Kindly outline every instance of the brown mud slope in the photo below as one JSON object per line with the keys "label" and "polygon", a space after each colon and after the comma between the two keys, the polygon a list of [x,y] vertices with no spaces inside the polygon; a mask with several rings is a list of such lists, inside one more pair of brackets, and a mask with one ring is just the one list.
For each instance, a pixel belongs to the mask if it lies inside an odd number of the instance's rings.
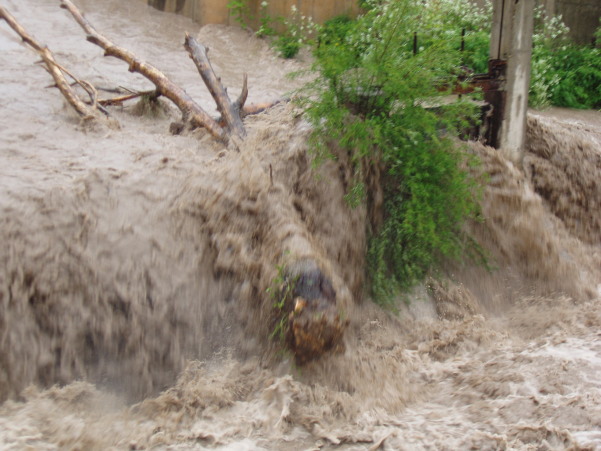
{"label": "brown mud slope", "polygon": [[[321,180],[309,175],[304,149],[306,129],[287,107],[251,120],[248,147],[254,151],[217,155],[175,182],[171,197],[164,190],[146,203],[143,196],[136,197],[136,209],[129,197],[162,179],[156,174],[118,196],[123,175],[100,184],[97,173],[91,180],[105,189],[75,194],[78,204],[61,189],[59,198],[30,207],[28,220],[6,229],[36,250],[47,235],[48,260],[42,252],[7,261],[14,266],[30,265],[34,280],[16,279],[10,293],[23,293],[20,322],[12,317],[5,330],[22,332],[23,346],[10,355],[12,368],[36,368],[35,352],[46,350],[49,343],[68,350],[82,373],[61,373],[65,380],[82,377],[117,386],[139,395],[161,383],[169,386],[178,357],[197,355],[206,361],[191,362],[173,387],[132,407],[121,406],[123,401],[89,384],[78,382],[44,391],[33,388],[23,391],[19,401],[6,401],[0,410],[1,442],[10,447],[116,449],[156,447],[160,449],[202,449],[216,445],[244,449],[305,449],[311,446],[323,448],[367,449],[383,440],[387,449],[530,449],[534,446],[552,449],[592,449],[599,443],[601,346],[598,336],[601,314],[596,286],[599,282],[599,249],[574,236],[531,187],[529,180],[493,150],[473,143],[490,178],[483,202],[484,223],[473,226],[475,235],[489,248],[498,269],[491,273],[472,267],[449,268],[449,279],[434,283],[434,303],[418,291],[411,307],[397,318],[369,304],[352,305],[349,288],[356,282],[352,266],[346,265],[363,246],[360,234],[349,229],[355,224],[362,228],[361,213],[344,210],[339,167],[324,166]],[[308,249],[323,264],[345,297],[351,324],[345,353],[325,358],[300,371],[285,361],[278,367],[261,362],[269,307],[265,300],[256,308],[252,303],[275,271],[270,262],[292,235],[300,244],[296,252]],[[91,359],[77,333],[101,337],[104,348]],[[91,270],[67,250],[84,246],[78,237],[86,235],[84,253],[95,252]],[[24,238],[33,224],[49,214],[53,221],[35,232],[37,240]],[[87,210],[91,225],[83,234],[74,205]],[[157,345],[169,346],[168,360],[152,359]],[[101,246],[100,231],[120,237]],[[336,218],[347,218],[357,221],[336,226]],[[191,290],[195,305],[181,302]],[[72,282],[89,275],[85,288]],[[58,365],[46,369],[50,376],[63,369]],[[43,315],[35,317],[36,307],[47,305]],[[269,176],[268,161],[273,161],[273,185]],[[106,281],[102,290],[93,287],[96,280]],[[150,256],[143,243],[152,237]],[[131,215],[139,222],[124,228]],[[114,295],[128,301],[115,306]],[[56,318],[56,330],[44,327]],[[159,158],[154,167],[169,166]],[[114,268],[101,265],[107,257]],[[104,210],[111,207],[111,214],[104,220]],[[5,304],[5,317],[13,311]],[[39,378],[38,384],[55,382]]]}
{"label": "brown mud slope", "polygon": [[[187,358],[204,358],[224,347],[233,347],[237,353],[259,353],[275,325],[273,303],[266,291],[278,275],[277,265],[313,260],[332,281],[340,306],[347,310],[352,301],[351,287],[361,287],[361,261],[364,250],[362,210],[351,211],[342,200],[344,194],[337,165],[329,164],[318,173],[313,172],[306,152],[305,135],[288,109],[281,108],[262,118],[249,121],[250,135],[239,152],[223,152],[191,167],[183,177],[165,183],[154,173],[128,175],[93,173],[68,186],[5,206],[0,232],[3,241],[0,298],[3,302],[1,345],[3,394],[16,393],[31,382],[44,385],[84,378],[122,387],[139,395],[157,389],[177,375]],[[169,156],[156,162],[155,171],[169,171]],[[211,151],[220,152],[217,143]],[[129,383],[126,376],[136,374]]]}
{"label": "brown mud slope", "polygon": [[[523,173],[494,150],[473,142],[469,148],[482,158],[481,171],[490,177],[482,199],[483,223],[469,225],[474,236],[490,253],[493,272],[468,264],[447,267],[448,277],[417,289],[398,317],[361,300],[365,210],[349,210],[342,198],[348,176],[344,162],[330,162],[314,171],[306,152],[307,126],[290,105],[247,119],[249,136],[239,152],[226,152],[200,130],[186,137],[166,134],[173,114],[136,118],[129,108],[114,111],[122,130],[81,128],[56,92],[42,89],[48,78],[14,36],[0,26],[0,121],[0,363],[0,419],[0,449],[356,449],[596,449],[601,447],[601,304],[601,258],[598,217],[592,209],[598,202],[600,116],[594,113],[590,123],[537,114],[530,118],[529,148]],[[273,301],[265,292],[278,273],[276,264],[313,259],[333,283],[341,309],[350,321],[345,350],[297,369],[287,356],[274,359],[268,335],[274,330]],[[181,46],[181,30],[199,31],[185,19],[151,10],[140,2],[105,1],[101,10],[93,0],[80,1],[99,29],[161,67],[178,68],[170,74],[203,102],[209,100]],[[51,0],[7,0],[7,7],[67,62],[82,64],[80,75],[97,84],[145,89],[145,84],[77,38],[79,31]],[[235,28],[205,27],[199,32],[227,86],[239,86],[238,74],[250,69],[251,102],[282,94],[291,84],[281,75],[298,63],[279,62],[264,43]]]}
{"label": "brown mud slope", "polygon": [[[599,171],[601,164],[601,133],[593,127],[582,124],[571,124],[543,117],[531,117],[528,123],[529,129],[527,145],[530,152],[524,163],[528,175],[536,192],[545,199],[552,211],[566,226],[572,234],[584,241],[593,244],[601,243],[601,183]],[[554,129],[562,133],[553,133]]]}
{"label": "brown mud slope", "polygon": [[[5,66],[1,75],[15,87],[5,92],[10,107],[2,110],[4,155],[0,225],[0,309],[0,399],[16,395],[31,382],[43,386],[83,379],[105,384],[137,398],[165,387],[182,369],[187,359],[205,358],[222,349],[234,348],[236,355],[261,354],[268,345],[268,337],[277,325],[272,299],[266,292],[278,275],[277,265],[315,265],[332,283],[339,309],[346,312],[361,284],[364,247],[362,209],[351,211],[342,201],[344,172],[333,162],[313,172],[306,150],[307,129],[288,107],[279,107],[264,117],[248,119],[249,136],[238,152],[228,152],[200,131],[189,137],[171,137],[165,132],[176,115],[168,110],[159,117],[138,118],[139,110],[114,111],[122,130],[78,129],[69,110],[61,109],[61,99],[51,91],[44,93],[45,73],[31,64],[35,56],[18,44],[18,39],[7,32],[2,41],[13,63]],[[93,81],[101,85],[141,83],[116,71],[117,82],[95,75],[97,64],[109,78],[115,71],[82,36],[81,45],[69,51],[95,53],[92,62],[76,61]],[[225,37],[222,27],[210,27],[199,35],[211,43],[216,60],[230,47],[224,37],[240,40],[241,29]],[[70,33],[68,43],[80,35],[60,9],[48,1],[48,14]],[[155,16],[142,5],[138,7],[162,26],[180,18]],[[267,49],[261,43],[254,56],[249,51],[237,64],[244,66]],[[185,52],[160,46],[154,58],[180,53],[185,62]],[[26,5],[13,4],[14,13],[27,21]],[[199,78],[178,74],[185,84],[199,85]],[[20,86],[22,70],[32,77],[31,86]],[[50,35],[60,50],[63,36]],[[276,71],[267,86],[280,84]],[[189,75],[196,68],[188,62]],[[45,117],[43,109],[55,110]]]}

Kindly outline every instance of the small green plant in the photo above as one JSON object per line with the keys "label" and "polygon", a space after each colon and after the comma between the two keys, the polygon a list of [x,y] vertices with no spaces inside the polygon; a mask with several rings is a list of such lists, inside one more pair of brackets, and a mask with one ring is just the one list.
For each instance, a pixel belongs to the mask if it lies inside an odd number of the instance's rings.
{"label": "small green plant", "polygon": [[384,0],[358,0],[358,5],[362,10],[367,11],[368,11],[383,3]]}
{"label": "small green plant", "polygon": [[293,58],[297,55],[300,50],[301,46],[301,42],[297,39],[291,36],[287,35],[282,35],[275,40],[274,45],[277,50],[282,58],[289,59]]}
{"label": "small green plant", "polygon": [[294,278],[290,279],[286,274],[285,269],[285,264],[276,265],[277,274],[266,291],[272,300],[274,312],[276,317],[274,326],[270,335],[270,339],[284,341],[288,328],[288,317],[291,307],[293,291],[298,278]]}
{"label": "small green plant", "polygon": [[270,16],[267,10],[269,3],[265,0],[260,3],[259,20],[260,26],[255,33],[256,36],[261,37],[272,36],[276,34],[276,31],[274,27],[274,24],[281,20],[275,19]]}
{"label": "small green plant", "polygon": [[[281,17],[273,17],[268,13],[269,2],[265,0],[260,3],[258,17],[252,16],[249,4],[249,0],[230,0],[228,7],[235,21],[239,23],[242,27],[249,27],[249,23],[254,23],[258,22],[258,28],[254,34],[259,37],[266,37],[277,36],[273,42],[273,45],[281,56],[286,59],[293,58],[297,55],[303,45],[308,45],[312,43],[312,38],[320,28],[310,17],[302,15],[298,10],[294,4],[291,8],[290,14],[287,18]],[[280,33],[276,30],[280,28],[284,30]]]}
{"label": "small green plant", "polygon": [[295,57],[298,53],[303,45],[311,45],[313,42],[313,38],[318,32],[320,27],[313,22],[312,18],[301,14],[298,10],[295,5],[292,5],[289,17],[283,19],[284,31],[274,42],[274,46],[282,57],[287,59]]}
{"label": "small green plant", "polygon": [[227,7],[230,11],[236,22],[241,26],[245,28],[248,27],[248,24],[251,19],[250,9],[248,4],[248,0],[230,0],[227,5]]}

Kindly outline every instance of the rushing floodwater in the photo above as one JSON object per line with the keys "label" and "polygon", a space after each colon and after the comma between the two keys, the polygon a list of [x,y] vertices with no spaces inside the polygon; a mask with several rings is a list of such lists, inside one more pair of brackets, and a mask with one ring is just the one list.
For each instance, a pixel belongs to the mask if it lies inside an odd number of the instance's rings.
{"label": "rushing floodwater", "polygon": [[[411,305],[394,316],[361,299],[365,211],[348,209],[342,197],[347,179],[344,162],[328,162],[315,174],[305,153],[308,128],[291,105],[282,105],[246,121],[249,135],[238,153],[226,151],[202,131],[172,137],[167,130],[177,115],[172,109],[157,117],[137,116],[134,107],[111,109],[122,128],[83,127],[55,89],[45,89],[51,79],[5,23],[0,23],[0,264],[0,449],[99,449],[350,449],[601,449],[601,114],[555,110],[529,114],[528,151],[520,172],[493,150],[473,142],[469,147],[480,156],[489,179],[482,204],[485,223],[471,225],[472,233],[489,252],[496,267],[492,273],[471,265],[447,268],[448,280],[432,283],[430,296],[418,288]],[[267,45],[242,30],[220,26],[200,27],[184,18],[155,11],[138,2],[81,0],[77,2],[101,33],[162,69],[212,112],[212,101],[181,45],[186,30],[209,46],[213,65],[234,96],[239,92],[243,72],[249,73],[250,103],[278,99],[294,86],[284,74],[302,68],[302,62],[277,60]],[[276,354],[269,343],[271,302],[264,292],[278,272],[274,266],[289,257],[314,259],[331,278],[350,322],[345,351],[301,368]],[[81,30],[54,0],[6,0],[2,5],[79,76],[105,88],[150,89],[148,82],[128,72],[124,62],[103,58],[100,49],[86,42]]]}

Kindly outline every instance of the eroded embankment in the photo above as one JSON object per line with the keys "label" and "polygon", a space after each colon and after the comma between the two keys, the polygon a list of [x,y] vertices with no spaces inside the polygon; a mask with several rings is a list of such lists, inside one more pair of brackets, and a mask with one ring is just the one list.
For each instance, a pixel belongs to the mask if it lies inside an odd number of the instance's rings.
{"label": "eroded embankment", "polygon": [[601,165],[601,135],[598,129],[584,123],[572,124],[544,117],[531,117],[528,122],[529,130],[527,142],[529,153],[524,163],[526,171],[535,191],[545,199],[553,214],[559,218],[573,235],[586,243],[597,244],[601,242],[601,185],[599,177],[599,169]]}
{"label": "eroded embankment", "polygon": [[[235,348],[240,355],[256,354],[272,325],[262,309],[266,286],[281,259],[273,245],[267,253],[267,239],[277,244],[289,234],[307,245],[318,226],[302,223],[302,210],[321,208],[309,201],[295,201],[296,192],[306,191],[308,161],[299,161],[292,174],[275,161],[273,187],[268,170],[272,158],[299,159],[300,148],[282,157],[277,142],[292,139],[274,131],[272,147],[247,148],[246,155],[215,157],[222,149],[202,134],[174,137],[167,134],[172,115],[155,118],[135,117],[135,109],[114,110],[122,130],[81,128],[56,92],[41,89],[48,84],[47,74],[34,65],[35,57],[3,26],[0,42],[6,60],[1,69],[3,164],[0,169],[0,238],[4,244],[0,253],[0,323],[0,398],[15,394],[32,381],[45,386],[85,377],[138,397],[169,385],[187,358],[205,357],[222,348]],[[104,2],[102,9],[94,8],[94,1],[80,3],[100,29],[118,38],[119,42],[155,62],[203,103],[210,97],[200,89],[199,77],[180,45],[184,30],[198,30],[198,26],[182,18],[159,13],[139,3]],[[53,2],[9,2],[7,6],[40,41],[49,43],[60,59],[97,86],[146,90],[146,82],[128,73],[125,65],[102,57],[102,53],[87,43],[74,22]],[[255,60],[277,61],[264,41],[250,41],[246,31],[213,26],[203,29],[199,37],[212,48],[216,68],[229,86],[240,85],[242,71],[250,72],[251,101],[266,101],[283,94],[289,84],[282,74],[298,67],[298,63],[272,64],[272,71],[252,67]],[[235,233],[242,233],[254,251],[236,245]],[[300,246],[290,240],[279,252]],[[326,253],[319,248],[305,253]]]}
{"label": "eroded embankment", "polygon": [[[497,268],[492,273],[470,265],[449,268],[449,278],[437,283],[432,302],[425,293],[415,295],[412,306],[396,317],[372,305],[352,303],[351,287],[359,283],[358,265],[363,251],[362,210],[349,211],[343,199],[344,171],[331,161],[316,179],[305,154],[306,127],[289,106],[249,120],[249,140],[240,153],[218,153],[182,178],[176,177],[153,198],[146,191],[163,179],[153,170],[154,181],[90,175],[74,194],[63,189],[21,204],[29,208],[28,220],[4,219],[5,229],[16,238],[5,256],[13,268],[31,268],[31,276],[14,270],[4,317],[13,315],[5,330],[24,340],[18,354],[8,354],[12,367],[39,384],[84,377],[106,384],[119,379],[119,388],[141,394],[174,380],[174,372],[193,351],[206,362],[192,362],[173,387],[130,408],[90,384],[76,383],[46,391],[27,390],[20,402],[6,402],[2,408],[3,443],[18,446],[28,442],[40,447],[172,446],[188,448],[221,445],[275,449],[291,445],[373,444],[382,439],[392,448],[526,448],[534,444],[574,449],[597,441],[596,425],[601,421],[599,371],[601,312],[596,291],[600,272],[599,250],[553,214],[551,201],[537,195],[528,178],[494,150],[472,143],[490,179],[482,201],[484,223],[472,225],[475,236],[488,249]],[[345,298],[351,323],[345,353],[330,356],[297,371],[285,359],[280,365],[263,360],[271,303],[259,295],[276,273],[272,264],[286,248],[318,258]],[[54,366],[35,358],[62,347],[72,360],[54,361]],[[548,142],[561,142],[564,130],[548,128],[545,135]],[[572,148],[556,146],[566,159],[575,154]],[[531,119],[531,131],[537,132],[537,119]],[[156,168],[171,163],[158,159]],[[166,351],[152,353],[160,344]]]}
{"label": "eroded embankment", "polygon": [[[15,394],[31,382],[44,385],[81,378],[120,386],[139,395],[161,387],[178,373],[186,358],[204,358],[223,348],[233,348],[237,354],[260,354],[273,325],[273,301],[265,292],[278,274],[276,265],[307,259],[314,260],[333,282],[340,306],[348,310],[352,300],[351,290],[360,290],[364,247],[362,209],[352,211],[342,202],[344,170],[332,162],[313,173],[306,151],[306,127],[292,117],[290,108],[282,108],[249,122],[250,135],[240,152],[222,152],[188,171],[185,177],[167,181],[152,172],[131,177],[94,172],[66,187],[51,189],[49,193],[6,206],[1,232],[6,245],[1,256],[5,270],[2,275],[3,325],[2,332],[3,394]],[[171,165],[168,156],[155,169]]]}

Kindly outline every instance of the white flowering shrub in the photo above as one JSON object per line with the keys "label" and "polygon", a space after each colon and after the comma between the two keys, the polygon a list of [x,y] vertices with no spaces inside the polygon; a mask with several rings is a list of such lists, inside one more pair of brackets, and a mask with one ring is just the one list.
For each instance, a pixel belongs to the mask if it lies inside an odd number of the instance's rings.
{"label": "white flowering shrub", "polygon": [[492,3],[486,2],[483,7],[467,0],[424,0],[420,23],[416,31],[420,48],[427,46],[430,42],[443,39],[451,43],[458,49],[461,48],[462,38],[464,32],[463,41],[464,50],[461,55],[461,65],[477,73],[487,72],[492,12]]}
{"label": "white flowering shrub", "polygon": [[538,108],[542,108],[553,105],[576,108],[601,108],[601,49],[588,46],[577,46],[568,39],[569,28],[563,23],[561,16],[549,17],[541,6],[535,10],[535,32],[533,38],[533,50],[531,72],[530,97],[530,105]]}
{"label": "white flowering shrub", "polygon": [[275,47],[283,58],[293,58],[299,51],[302,45],[312,45],[313,41],[313,37],[317,34],[320,28],[313,20],[310,16],[302,15],[293,3],[288,17],[283,19],[285,30],[278,38],[275,42]]}
{"label": "white flowering shrub", "polygon": [[269,5],[268,1],[264,0],[259,4],[259,21],[260,25],[256,32],[255,31],[256,36],[261,37],[272,36],[276,34],[276,29],[275,31],[274,25],[276,21],[270,16],[267,9]]}

